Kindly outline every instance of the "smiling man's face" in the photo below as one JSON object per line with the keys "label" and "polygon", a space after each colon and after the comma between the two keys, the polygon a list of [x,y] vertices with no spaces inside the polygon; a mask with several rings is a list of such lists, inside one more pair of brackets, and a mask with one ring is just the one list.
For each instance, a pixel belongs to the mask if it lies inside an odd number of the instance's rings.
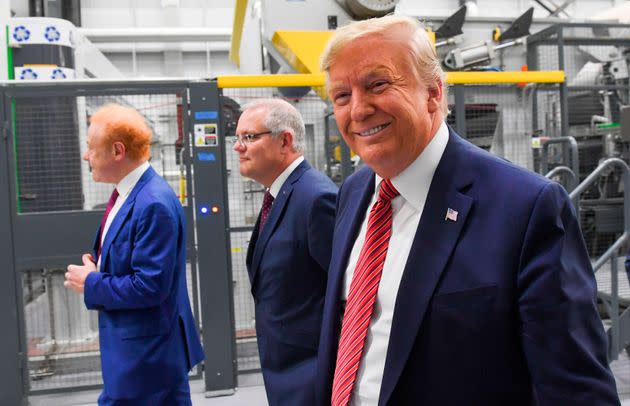
{"label": "smiling man's face", "polygon": [[329,96],[333,102],[334,112],[340,132],[350,148],[359,155],[366,164],[383,178],[393,178],[413,162],[429,143],[442,121],[440,107],[441,89],[430,89],[420,81],[408,45],[404,42],[406,37],[400,33],[392,32],[386,37],[380,34],[370,34],[352,41],[338,52],[329,70]]}

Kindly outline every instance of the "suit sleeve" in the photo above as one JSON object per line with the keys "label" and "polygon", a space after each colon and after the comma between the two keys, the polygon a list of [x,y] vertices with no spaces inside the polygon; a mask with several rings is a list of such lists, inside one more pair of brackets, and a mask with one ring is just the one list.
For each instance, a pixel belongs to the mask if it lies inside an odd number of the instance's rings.
{"label": "suit sleeve", "polygon": [[543,188],[534,205],[529,221],[520,260],[521,264],[518,279],[518,301],[523,349],[531,375],[536,397],[539,405],[619,405],[614,378],[609,368],[606,355],[607,339],[596,309],[596,284],[590,261],[573,208],[566,193],[558,184],[550,183]]}
{"label": "suit sleeve", "polygon": [[85,281],[84,301],[88,309],[117,310],[146,308],[155,306],[165,300],[171,290],[170,288],[173,283],[179,231],[177,216],[162,203],[151,203],[141,214],[135,233],[135,242],[132,248],[130,270],[123,275],[114,275],[107,273],[92,272]]}
{"label": "suit sleeve", "polygon": [[310,254],[315,259],[322,269],[327,270],[328,268],[331,256],[333,231],[335,224],[335,215],[336,193],[332,192],[326,192],[315,199],[309,214],[308,225],[308,241]]}

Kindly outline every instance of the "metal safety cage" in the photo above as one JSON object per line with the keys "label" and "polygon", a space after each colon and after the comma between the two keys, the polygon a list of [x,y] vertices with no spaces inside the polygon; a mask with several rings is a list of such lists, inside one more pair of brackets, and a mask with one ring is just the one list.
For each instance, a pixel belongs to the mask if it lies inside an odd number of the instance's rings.
{"label": "metal safety cage", "polygon": [[[226,158],[229,211],[229,231],[232,250],[231,255],[237,355],[239,372],[258,371],[260,367],[256,338],[254,305],[250,290],[250,283],[245,262],[250,236],[258,216],[265,190],[264,186],[240,175],[238,154],[233,150],[237,122],[243,107],[258,100],[270,98],[282,98],[296,107],[303,117],[305,125],[305,144],[304,157],[313,167],[327,174],[339,183],[342,181],[341,166],[341,153],[342,143],[328,105],[320,96],[322,89],[308,86],[285,86],[277,80],[277,86],[261,87],[223,87],[221,96],[226,138]],[[218,86],[222,86],[221,77]]]}
{"label": "metal safety cage", "polygon": [[521,83],[505,83],[503,84],[459,84],[452,86],[449,91],[449,114],[447,121],[459,134],[474,144],[499,156],[503,157],[520,166],[540,172],[540,148],[545,138],[550,137],[547,129],[541,127],[538,121],[539,95],[543,93],[558,95],[560,86],[555,84]]}
{"label": "metal safety cage", "polygon": [[[192,135],[196,121],[190,114],[197,107],[208,110],[201,99],[214,92],[213,102],[217,111],[216,84],[197,81],[163,80],[159,81],[91,81],[2,84],[2,121],[6,135],[4,156],[8,167],[7,189],[9,197],[11,230],[7,247],[13,248],[15,285],[1,288],[16,294],[20,350],[24,393],[58,392],[101,386],[97,314],[86,310],[81,296],[67,290],[63,285],[65,266],[79,262],[82,253],[89,251],[112,186],[93,182],[87,164],[81,162],[85,149],[89,116],[105,103],[116,103],[135,108],[143,115],[153,134],[151,165],[171,186],[183,205],[188,225],[187,248],[187,279],[191,303],[203,337],[207,359],[216,361],[212,369],[220,369],[219,377],[205,375],[207,391],[235,388],[235,374],[232,367],[231,300],[225,299],[225,314],[217,318],[207,290],[217,289],[217,279],[223,274],[227,284],[229,268],[228,241],[220,237],[210,242],[202,238],[208,227],[196,212],[199,205],[192,190],[203,191],[202,177],[194,178],[194,168],[205,169],[198,161]],[[218,253],[222,252],[224,267],[209,268],[210,260],[200,257],[198,244],[219,246]],[[203,325],[213,325],[218,319],[229,337],[224,347],[214,350],[217,339],[214,328],[203,329]],[[224,173],[222,153],[217,152],[215,177],[220,179]],[[196,368],[190,376],[194,379],[202,378],[202,368]],[[217,196],[220,200],[224,192],[221,188]],[[226,285],[221,291],[229,292]]]}
{"label": "metal safety cage", "polygon": [[[447,81],[454,83],[449,92],[449,104],[451,113],[447,121],[463,136],[481,147],[508,158],[532,170],[534,150],[531,145],[536,135],[532,128],[532,114],[534,89],[538,86],[547,86],[557,91],[558,87],[555,83],[563,80],[562,72],[449,72]],[[225,118],[227,138],[234,135],[241,109],[249,103],[265,98],[283,98],[296,107],[304,118],[306,129],[306,147],[304,155],[311,164],[339,184],[362,164],[342,139],[334,118],[332,106],[327,99],[324,87],[324,74],[296,75],[231,76],[218,77],[218,84],[222,91],[222,112]],[[230,213],[230,235],[232,250],[235,319],[239,371],[250,371],[260,369],[256,341],[254,306],[245,261],[250,236],[259,213],[265,188],[253,180],[242,177],[239,173],[238,155],[233,151],[226,151]],[[521,81],[547,83],[547,85],[525,84],[518,86]]]}
{"label": "metal safety cage", "polygon": [[[577,177],[580,182],[590,181],[579,186],[580,193],[574,195],[583,234],[591,258],[597,258],[609,252],[612,247],[616,247],[612,267],[616,267],[617,257],[628,253],[628,243],[617,244],[624,232],[624,217],[629,209],[624,205],[625,193],[624,179],[627,169],[622,164],[601,167],[602,163],[617,159],[627,163],[630,142],[621,130],[620,117],[622,107],[630,103],[630,76],[626,56],[629,42],[630,25],[603,23],[567,23],[554,25],[527,38],[528,65],[530,69],[563,69],[567,75],[567,81],[561,85],[560,97],[548,101],[547,118],[560,124],[553,126],[556,134],[559,126],[561,136],[574,140],[578,158]],[[628,275],[619,278],[619,289],[611,294],[610,273],[606,270],[596,274],[603,309],[601,313],[605,323],[615,324],[616,314],[630,306],[630,294],[627,287]],[[626,382],[630,372],[627,354],[621,354],[619,359],[611,363],[618,380],[619,394],[630,394],[630,386]],[[556,156],[566,156],[566,148],[555,145]],[[616,311],[610,311],[607,301],[620,304]],[[616,342],[617,350],[625,344]],[[596,171],[598,177],[590,177]]]}

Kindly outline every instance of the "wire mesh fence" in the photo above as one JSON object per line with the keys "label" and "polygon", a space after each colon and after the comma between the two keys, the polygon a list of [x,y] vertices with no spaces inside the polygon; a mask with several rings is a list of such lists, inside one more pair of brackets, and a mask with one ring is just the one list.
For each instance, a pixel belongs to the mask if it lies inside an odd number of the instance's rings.
{"label": "wire mesh fence", "polygon": [[[104,209],[113,185],[93,182],[89,165],[81,160],[85,152],[89,117],[102,105],[113,102],[134,108],[142,114],[152,131],[151,160],[152,167],[167,180],[184,205],[188,204],[184,183],[188,174],[181,158],[184,136],[181,93],[159,94],[100,95],[96,96],[44,96],[36,97],[16,96],[11,99],[11,111],[13,128],[17,200],[16,207],[19,215],[25,216],[63,211],[84,211]],[[65,269],[50,266],[38,269],[19,269],[23,308],[24,332],[30,392],[69,390],[102,385],[99,348],[97,312],[86,311],[82,296],[63,287]],[[190,262],[187,267],[187,281],[191,302],[196,288]],[[85,241],[85,252],[90,251],[92,241]],[[50,230],[50,236],[54,239],[54,230]],[[99,224],[94,224],[95,233]]]}
{"label": "wire mesh fence", "polygon": [[[93,183],[86,164],[81,162],[87,129],[87,118],[98,106],[111,101],[132,105],[145,115],[155,134],[152,149],[152,166],[160,173],[187,204],[182,181],[188,177],[181,155],[184,138],[182,120],[181,94],[156,94],[152,95],[88,96],[23,100],[15,97],[13,107],[20,214],[71,210],[82,211],[103,208],[111,191],[111,186]],[[478,146],[531,170],[542,171],[541,146],[548,140],[570,135],[578,141],[579,173],[583,179],[606,156],[619,156],[627,160],[628,144],[614,124],[615,98],[622,99],[629,89],[620,87],[616,96],[609,88],[564,88],[559,85],[471,85],[449,92],[450,115],[446,120],[466,138]],[[93,316],[62,287],[60,272],[52,268],[21,270],[30,382],[33,391],[96,385],[101,382],[98,360],[98,333]],[[255,313],[245,261],[250,236],[259,213],[265,187],[240,175],[238,156],[227,142],[226,157],[232,270],[238,371],[259,370],[255,329]],[[283,97],[302,113],[306,126],[306,159],[316,168],[325,173],[338,183],[360,163],[359,158],[346,151],[329,106],[314,91],[286,88],[247,88],[243,89],[223,89],[223,117],[228,141],[233,138],[240,109],[246,104],[263,98]],[[619,172],[612,171],[584,197],[580,217],[589,253],[594,256],[606,249],[618,235],[623,213],[619,204],[623,195]],[[561,165],[572,166],[564,145],[549,145],[546,161],[548,170]],[[538,61],[548,61],[548,70],[558,66],[557,45],[542,45],[536,49]],[[613,368],[621,376],[630,376],[630,369],[615,364]],[[58,104],[53,114],[44,110],[43,104]],[[191,300],[194,290],[190,268],[188,280]]]}
{"label": "wire mesh fence", "polygon": [[[542,107],[538,118],[556,137],[560,126],[562,136],[570,136],[576,141],[578,154],[579,181],[583,180],[597,168],[605,159],[616,157],[628,162],[629,157],[628,150],[629,140],[624,139],[620,125],[621,107],[630,103],[630,88],[628,68],[625,52],[630,26],[613,24],[608,25],[588,24],[567,25],[559,24],[528,38],[528,56],[530,70],[564,69],[567,80],[564,85],[565,99],[545,96],[538,104]],[[582,231],[590,256],[594,260],[606,252],[624,231],[623,181],[620,169],[611,168],[580,196],[579,215]],[[618,390],[622,398],[630,396],[630,361],[624,351],[611,365],[617,380]],[[622,312],[630,305],[630,293],[628,289],[628,277],[623,267],[623,259],[629,248],[625,246],[616,254],[620,256],[619,280],[620,284],[619,296]],[[611,296],[611,269],[605,266],[596,273],[599,295],[604,301]],[[566,153],[559,144],[550,154],[550,168],[566,160]],[[610,325],[609,314],[603,310],[600,314],[606,327]]]}
{"label": "wire mesh fence", "polygon": [[[234,287],[234,303],[236,328],[238,366],[239,372],[260,369],[255,338],[254,304],[250,291],[250,284],[245,262],[250,236],[261,208],[265,187],[256,181],[240,176],[238,155],[233,149],[233,131],[227,135],[226,162],[228,177],[228,189],[232,251],[232,271]],[[233,123],[226,123],[227,127],[235,130],[239,111],[248,104],[261,99],[280,97],[294,105],[302,115],[305,125],[305,146],[304,157],[314,167],[323,172],[327,170],[328,158],[326,151],[332,148],[327,145],[326,126],[327,105],[315,92],[300,88],[283,88],[281,92],[278,88],[223,89],[224,104],[230,111],[227,115]]]}
{"label": "wire mesh fence", "polygon": [[81,161],[86,149],[87,130],[89,123],[89,116],[104,104],[113,102],[136,108],[145,118],[153,132],[152,151],[152,165],[172,186],[176,194],[180,195],[180,179],[185,179],[186,173],[180,159],[183,133],[181,114],[181,94],[155,94],[147,95],[35,97],[17,97],[12,99],[13,127],[15,144],[18,200],[18,213],[38,213],[65,210],[91,210],[104,208],[112,189],[112,185],[93,182],[88,164]]}

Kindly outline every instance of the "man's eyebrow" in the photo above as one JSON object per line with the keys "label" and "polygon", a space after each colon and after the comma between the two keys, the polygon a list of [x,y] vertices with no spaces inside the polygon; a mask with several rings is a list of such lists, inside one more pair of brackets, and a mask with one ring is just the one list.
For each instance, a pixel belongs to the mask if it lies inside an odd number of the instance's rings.
{"label": "man's eyebrow", "polygon": [[390,68],[382,67],[378,67],[373,69],[372,69],[364,74],[359,76],[361,81],[366,82],[373,80],[377,78],[390,78],[393,76]]}

